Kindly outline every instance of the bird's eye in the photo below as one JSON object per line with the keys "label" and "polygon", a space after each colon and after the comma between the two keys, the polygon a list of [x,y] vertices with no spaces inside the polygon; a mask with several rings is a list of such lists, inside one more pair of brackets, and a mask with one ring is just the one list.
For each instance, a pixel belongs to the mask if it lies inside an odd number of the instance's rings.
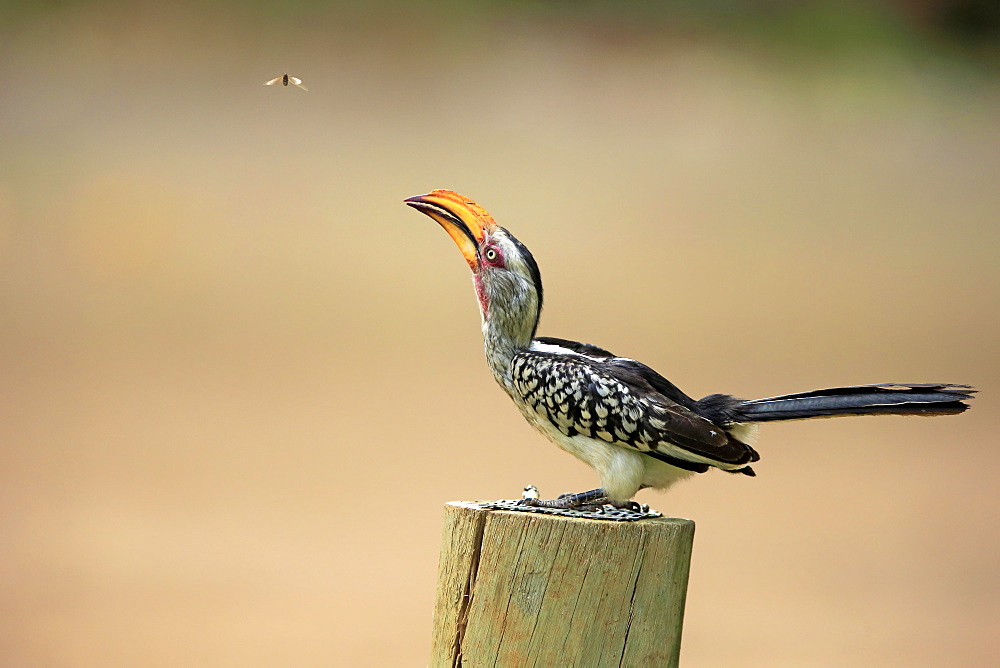
{"label": "bird's eye", "polygon": [[488,246],[484,252],[483,256],[487,263],[493,266],[502,266],[502,255],[498,248],[494,246]]}

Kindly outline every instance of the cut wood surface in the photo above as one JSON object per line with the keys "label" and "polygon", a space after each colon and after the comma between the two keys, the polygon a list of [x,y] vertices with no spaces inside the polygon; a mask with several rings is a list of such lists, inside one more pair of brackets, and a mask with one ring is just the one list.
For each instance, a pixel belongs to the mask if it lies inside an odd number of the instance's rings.
{"label": "cut wood surface", "polygon": [[659,518],[624,523],[529,513],[487,510],[470,503],[446,503],[432,641],[432,666],[672,666],[678,663],[683,615],[695,523],[687,519]]}

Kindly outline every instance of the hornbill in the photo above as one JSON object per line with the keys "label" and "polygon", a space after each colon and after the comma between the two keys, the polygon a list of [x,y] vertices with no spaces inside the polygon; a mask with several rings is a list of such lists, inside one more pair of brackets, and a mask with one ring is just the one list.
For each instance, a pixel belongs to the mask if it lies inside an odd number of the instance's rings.
{"label": "hornbill", "polygon": [[850,415],[948,415],[964,412],[975,390],[965,385],[935,383],[858,385],[750,400],[719,393],[695,400],[651,368],[635,360],[617,356],[597,346],[557,338],[536,336],[543,296],[539,267],[528,249],[472,200],[445,189],[403,200],[441,225],[456,243],[470,266],[481,313],[486,357],[493,376],[518,407],[527,421],[556,445],[593,467],[600,477],[601,488],[552,500],[524,499],[527,505],[562,508],[610,504],[619,507],[635,507],[628,502],[642,488],[664,489],[678,481],[713,468],[754,476],[751,466],[760,457],[752,446],[759,422]]}

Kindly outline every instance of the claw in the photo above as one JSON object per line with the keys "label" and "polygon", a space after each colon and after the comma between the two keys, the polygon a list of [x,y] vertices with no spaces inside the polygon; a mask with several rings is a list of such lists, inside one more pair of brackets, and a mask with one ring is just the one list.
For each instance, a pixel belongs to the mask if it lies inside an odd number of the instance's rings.
{"label": "claw", "polygon": [[582,511],[587,512],[591,512],[597,514],[604,514],[606,511],[604,504],[582,504],[575,507],[574,510]]}
{"label": "claw", "polygon": [[645,506],[634,501],[628,501],[624,502],[610,502],[607,504],[616,508],[633,512],[639,513],[648,511],[648,506]]}

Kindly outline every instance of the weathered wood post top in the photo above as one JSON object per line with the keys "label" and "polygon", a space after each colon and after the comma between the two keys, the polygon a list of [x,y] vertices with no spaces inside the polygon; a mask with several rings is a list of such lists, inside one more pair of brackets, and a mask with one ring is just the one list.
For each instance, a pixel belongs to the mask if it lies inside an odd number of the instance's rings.
{"label": "weathered wood post top", "polygon": [[431,666],[674,666],[678,664],[683,615],[695,523],[687,519],[661,518],[622,522],[486,509],[472,503],[453,502],[446,504],[434,617]]}

